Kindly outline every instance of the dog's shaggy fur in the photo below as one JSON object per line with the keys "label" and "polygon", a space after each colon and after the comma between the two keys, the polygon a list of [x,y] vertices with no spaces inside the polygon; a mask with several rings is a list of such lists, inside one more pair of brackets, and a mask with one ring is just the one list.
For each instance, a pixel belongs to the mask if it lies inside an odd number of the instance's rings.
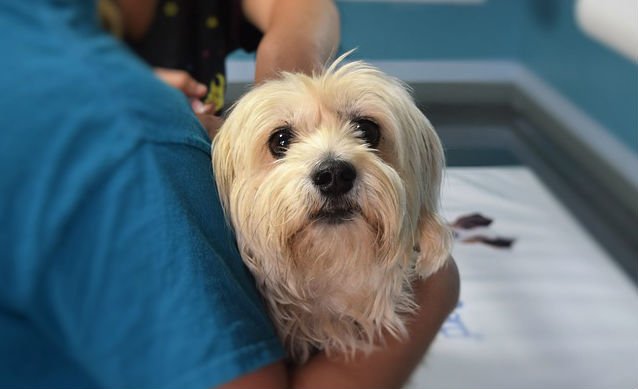
{"label": "dog's shaggy fur", "polygon": [[[266,82],[249,91],[233,108],[213,143],[213,166],[222,205],[236,233],[239,250],[266,302],[272,319],[292,359],[297,362],[305,362],[314,348],[351,355],[356,351],[370,351],[379,340],[382,330],[399,337],[406,334],[404,318],[416,308],[410,286],[415,277],[426,277],[441,267],[448,257],[452,240],[450,230],[437,213],[444,156],[440,142],[430,123],[416,106],[403,84],[361,61],[340,66],[340,58],[319,76],[285,73],[278,79]],[[323,192],[317,182],[317,170],[326,161],[346,162],[355,169],[356,178],[349,177],[351,188],[335,196]],[[358,124],[363,122],[366,126],[378,126],[380,133],[376,147],[371,146]],[[290,137],[280,149],[276,139],[274,154],[272,135],[283,128]]]}

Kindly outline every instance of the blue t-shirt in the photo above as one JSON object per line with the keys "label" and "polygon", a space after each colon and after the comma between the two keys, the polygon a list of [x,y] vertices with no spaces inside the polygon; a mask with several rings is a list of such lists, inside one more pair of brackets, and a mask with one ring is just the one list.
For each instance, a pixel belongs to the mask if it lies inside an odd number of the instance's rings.
{"label": "blue t-shirt", "polygon": [[148,67],[135,58],[123,45],[100,30],[96,21],[94,2],[81,0],[0,1],[0,308],[0,387],[208,387],[220,384],[282,358],[284,353],[249,274],[239,256],[231,233],[225,224],[213,180],[210,161],[210,142],[181,94],[156,79]]}

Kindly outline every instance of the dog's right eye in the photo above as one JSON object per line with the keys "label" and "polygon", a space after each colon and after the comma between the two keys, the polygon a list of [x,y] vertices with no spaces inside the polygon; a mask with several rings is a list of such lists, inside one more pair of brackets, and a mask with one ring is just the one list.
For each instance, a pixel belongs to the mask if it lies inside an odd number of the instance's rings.
{"label": "dog's right eye", "polygon": [[272,134],[269,139],[269,145],[270,151],[275,158],[281,158],[284,156],[290,145],[294,135],[290,128],[284,127],[279,129]]}
{"label": "dog's right eye", "polygon": [[379,125],[372,120],[367,118],[358,118],[353,121],[354,122],[355,130],[359,132],[361,138],[367,143],[370,148],[374,149],[378,146],[380,139],[380,130]]}

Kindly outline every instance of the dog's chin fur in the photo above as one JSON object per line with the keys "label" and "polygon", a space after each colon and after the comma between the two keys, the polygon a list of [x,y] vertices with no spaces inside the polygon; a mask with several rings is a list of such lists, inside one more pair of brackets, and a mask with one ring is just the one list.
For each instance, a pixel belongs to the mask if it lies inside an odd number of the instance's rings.
{"label": "dog's chin fur", "polygon": [[[359,351],[368,352],[382,341],[382,331],[400,337],[406,334],[404,318],[416,308],[410,286],[415,277],[427,277],[445,263],[450,250],[451,234],[437,213],[440,182],[444,161],[440,142],[428,121],[416,107],[402,84],[365,64],[357,62],[338,67],[339,59],[322,74],[313,77],[286,73],[280,79],[267,82],[247,93],[234,107],[214,141],[213,160],[216,181],[224,210],[236,232],[240,253],[256,280],[272,319],[293,361],[302,363],[317,349],[349,356]],[[311,174],[321,162],[328,159],[346,161],[356,168],[356,179],[351,190],[337,197],[326,197],[313,184]],[[352,122],[356,117],[372,118],[381,127],[381,140],[376,150],[370,149],[354,129]],[[277,159],[269,152],[268,139],[281,126],[289,126],[296,137],[283,157]]]}
{"label": "dog's chin fur", "polygon": [[[408,272],[401,271],[399,267],[387,266],[387,260],[378,257],[382,248],[371,243],[377,241],[377,231],[358,215],[348,222],[337,225],[309,225],[293,237],[291,259],[298,262],[290,277],[298,280],[297,288],[302,292],[297,306],[287,307],[282,311],[291,309],[298,319],[292,321],[276,319],[287,314],[273,309],[276,326],[282,326],[285,340],[296,359],[305,360],[311,348],[320,348],[330,351],[352,352],[356,350],[369,351],[383,328],[398,336],[406,334],[402,316],[413,309]],[[281,294],[290,295],[290,291],[275,290],[282,286],[274,285],[266,291],[273,295]]]}

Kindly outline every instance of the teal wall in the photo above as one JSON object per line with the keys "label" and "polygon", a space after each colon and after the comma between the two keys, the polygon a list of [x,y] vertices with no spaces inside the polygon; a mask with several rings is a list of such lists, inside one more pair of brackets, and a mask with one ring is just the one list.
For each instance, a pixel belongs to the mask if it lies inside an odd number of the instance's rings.
{"label": "teal wall", "polygon": [[511,58],[516,55],[520,32],[512,15],[518,14],[520,6],[516,1],[507,0],[503,1],[490,1],[477,5],[453,5],[375,2],[338,2],[342,20],[342,48],[346,50],[357,47],[356,57],[371,59],[480,59]]}
{"label": "teal wall", "polygon": [[558,0],[527,0],[520,2],[519,29],[523,32],[518,47],[517,58],[535,73],[544,79],[606,127],[614,135],[634,151],[638,151],[638,65],[612,51],[605,46],[584,35],[577,24],[574,14],[574,1]]}
{"label": "teal wall", "polygon": [[482,4],[451,5],[379,2],[337,2],[342,18],[342,50],[358,47],[355,57],[369,59],[477,60],[504,59],[518,60],[608,129],[615,137],[638,153],[638,68],[635,64],[611,51],[583,34],[574,20],[574,0],[488,0]]}

